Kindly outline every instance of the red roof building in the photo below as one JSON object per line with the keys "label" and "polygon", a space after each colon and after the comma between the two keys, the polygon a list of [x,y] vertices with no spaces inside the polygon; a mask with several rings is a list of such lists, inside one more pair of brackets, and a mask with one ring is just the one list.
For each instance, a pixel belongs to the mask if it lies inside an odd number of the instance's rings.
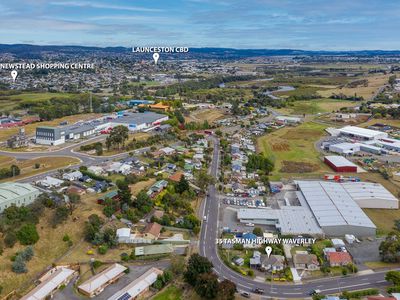
{"label": "red roof building", "polygon": [[340,266],[344,266],[352,263],[352,259],[349,253],[347,252],[328,252],[327,255],[327,259],[331,267]]}
{"label": "red roof building", "polygon": [[341,156],[325,156],[324,158],[324,162],[331,167],[334,171],[339,172],[356,173],[358,168],[354,163]]}

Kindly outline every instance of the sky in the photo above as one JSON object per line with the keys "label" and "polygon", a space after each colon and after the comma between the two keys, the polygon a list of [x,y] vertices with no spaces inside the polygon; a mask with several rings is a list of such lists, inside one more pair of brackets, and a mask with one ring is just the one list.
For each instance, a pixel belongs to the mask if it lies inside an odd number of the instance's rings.
{"label": "sky", "polygon": [[327,50],[400,50],[400,0],[394,0],[173,0],[141,0],[1,0],[0,5],[0,43],[7,44],[23,43],[45,45],[126,46],[124,47],[151,46],[221,47],[236,48]]}

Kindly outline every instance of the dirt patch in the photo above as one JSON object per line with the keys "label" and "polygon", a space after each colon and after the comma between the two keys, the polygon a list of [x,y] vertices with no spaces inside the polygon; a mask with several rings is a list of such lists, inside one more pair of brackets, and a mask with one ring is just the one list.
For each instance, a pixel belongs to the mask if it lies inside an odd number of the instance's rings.
{"label": "dirt patch", "polygon": [[278,152],[290,151],[290,146],[289,144],[285,142],[280,142],[282,143],[275,143],[271,145],[273,151]]}
{"label": "dirt patch", "polygon": [[286,173],[311,173],[317,171],[320,167],[316,164],[305,162],[285,161],[282,162],[282,167],[279,172]]}
{"label": "dirt patch", "polygon": [[290,140],[297,139],[303,140],[310,139],[317,139],[321,136],[321,132],[314,129],[307,129],[297,128],[294,130],[290,130],[280,138]]}

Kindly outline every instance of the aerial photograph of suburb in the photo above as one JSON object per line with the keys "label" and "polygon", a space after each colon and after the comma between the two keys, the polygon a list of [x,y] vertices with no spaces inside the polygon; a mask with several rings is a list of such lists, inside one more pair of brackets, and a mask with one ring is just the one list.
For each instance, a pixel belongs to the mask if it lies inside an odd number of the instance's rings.
{"label": "aerial photograph of suburb", "polygon": [[0,300],[245,300],[283,300],[287,299],[332,300],[400,300],[400,0],[16,0],[0,0]]}

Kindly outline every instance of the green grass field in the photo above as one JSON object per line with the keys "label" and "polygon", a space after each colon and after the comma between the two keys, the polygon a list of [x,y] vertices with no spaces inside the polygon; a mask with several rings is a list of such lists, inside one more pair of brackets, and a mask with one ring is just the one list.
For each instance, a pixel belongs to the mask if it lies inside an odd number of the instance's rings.
{"label": "green grass field", "polygon": [[182,290],[174,286],[169,286],[164,290],[159,293],[153,298],[151,299],[156,300],[181,300],[182,298]]}
{"label": "green grass field", "polygon": [[295,127],[286,127],[261,137],[257,141],[257,146],[259,151],[264,153],[275,161],[275,168],[272,174],[271,180],[278,180],[283,177],[314,177],[323,173],[329,170],[319,157],[319,153],[315,148],[314,143],[320,139],[325,134],[324,130],[326,126],[312,122],[307,122]]}
{"label": "green grass field", "polygon": [[340,108],[345,107],[356,106],[357,103],[350,101],[339,100],[325,99],[317,99],[315,100],[301,101],[297,101],[292,103],[288,106],[284,108],[277,110],[285,114],[292,114],[297,115],[308,114],[312,114],[325,113],[339,110]]}
{"label": "green grass field", "polygon": [[8,96],[4,95],[0,95],[0,110],[12,110],[16,108],[19,103],[20,102],[26,100],[39,101],[43,101],[48,100],[54,97],[63,97],[68,98],[73,96],[76,94],[60,93],[20,93],[22,94],[10,95]]}

